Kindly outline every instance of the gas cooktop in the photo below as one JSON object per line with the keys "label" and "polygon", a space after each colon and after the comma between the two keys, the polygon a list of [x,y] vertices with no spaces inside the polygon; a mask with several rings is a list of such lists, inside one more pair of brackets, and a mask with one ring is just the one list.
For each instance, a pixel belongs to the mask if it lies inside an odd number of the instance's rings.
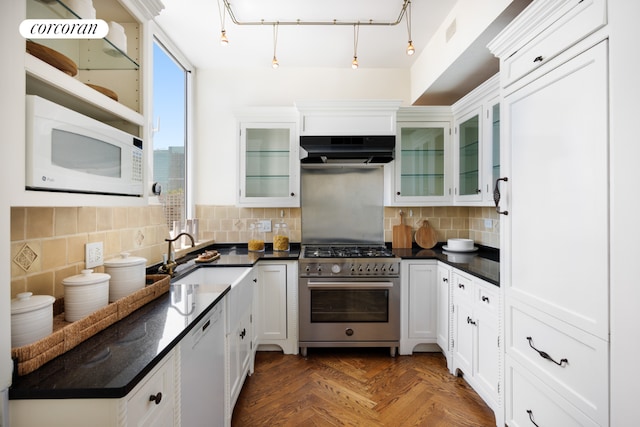
{"label": "gas cooktop", "polygon": [[331,245],[329,246],[305,246],[303,249],[303,256],[306,258],[370,258],[393,257],[395,256],[386,246],[369,246],[347,245]]}

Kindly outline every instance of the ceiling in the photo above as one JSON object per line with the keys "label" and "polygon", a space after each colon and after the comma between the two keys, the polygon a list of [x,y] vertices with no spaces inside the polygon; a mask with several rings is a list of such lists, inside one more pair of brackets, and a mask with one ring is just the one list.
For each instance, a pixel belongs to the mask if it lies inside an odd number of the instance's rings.
{"label": "ceiling", "polygon": [[[407,14],[403,14],[403,0],[227,0],[236,23],[224,8],[224,0],[162,0],[165,7],[154,20],[195,67],[208,69],[223,68],[270,68],[274,52],[274,22],[279,22],[277,34],[276,54],[281,68],[350,68],[354,53],[354,22],[359,22],[357,52],[360,69],[373,68],[394,68],[409,69],[459,0],[412,0],[411,5],[411,37],[417,52],[412,57],[406,54],[408,39]],[[479,38],[415,101],[413,105],[450,105],[498,71],[498,61],[485,46],[532,0],[514,0],[511,4]],[[220,45],[221,10],[225,10],[225,29],[230,43],[226,46]],[[322,20],[329,25],[309,25]]]}
{"label": "ceiling", "polygon": [[[403,0],[228,0],[237,22],[279,22],[276,54],[281,67],[309,67],[350,68],[354,53],[354,27],[343,23],[360,22],[358,34],[357,56],[361,68],[409,68],[454,5],[457,0],[413,0],[411,5],[412,39],[417,53],[410,57],[405,52],[408,40],[408,32],[406,18],[396,25],[388,25],[397,21],[402,11]],[[225,28],[229,41],[229,46],[223,46],[219,43],[221,24],[218,0],[163,0],[165,7],[155,20],[193,64],[199,68],[240,67],[270,67],[273,54],[273,24],[239,25],[234,23],[227,12],[225,20]],[[338,25],[284,25],[285,20],[293,23],[300,19],[304,23],[318,21],[332,23],[335,19]],[[376,24],[387,25],[369,25],[370,19]]]}

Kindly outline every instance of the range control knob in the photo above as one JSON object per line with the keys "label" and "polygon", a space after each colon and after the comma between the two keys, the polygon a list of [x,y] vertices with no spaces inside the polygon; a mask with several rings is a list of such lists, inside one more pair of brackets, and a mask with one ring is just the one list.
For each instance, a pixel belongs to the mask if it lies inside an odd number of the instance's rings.
{"label": "range control knob", "polygon": [[336,274],[340,273],[341,269],[340,265],[338,264],[333,264],[331,268],[331,271],[335,274]]}

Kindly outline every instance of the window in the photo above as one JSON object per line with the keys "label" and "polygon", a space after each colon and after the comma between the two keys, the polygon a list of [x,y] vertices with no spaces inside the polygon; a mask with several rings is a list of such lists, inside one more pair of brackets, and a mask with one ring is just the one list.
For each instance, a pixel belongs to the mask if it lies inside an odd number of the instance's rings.
{"label": "window", "polygon": [[174,231],[174,225],[184,224],[188,212],[187,175],[187,132],[189,72],[168,51],[158,40],[154,38],[153,57],[153,112],[154,118],[153,141],[153,181],[161,184],[162,190],[159,200],[164,207],[168,227],[170,231]]}

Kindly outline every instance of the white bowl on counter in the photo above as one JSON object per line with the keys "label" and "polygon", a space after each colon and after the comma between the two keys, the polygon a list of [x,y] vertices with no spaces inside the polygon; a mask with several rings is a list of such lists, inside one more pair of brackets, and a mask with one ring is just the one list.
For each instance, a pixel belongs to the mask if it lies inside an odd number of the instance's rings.
{"label": "white bowl on counter", "polygon": [[79,320],[100,309],[108,305],[109,295],[109,285],[110,275],[103,273],[93,273],[93,270],[88,269],[83,271],[78,275],[72,276],[63,280],[64,290],[64,301],[65,321],[72,322]]}
{"label": "white bowl on counter", "polygon": [[105,272],[110,275],[109,286],[109,302],[113,302],[119,299],[127,296],[145,287],[146,271],[146,258],[131,256],[129,253],[123,252],[120,257],[111,259],[104,262]]}
{"label": "white bowl on counter", "polygon": [[458,238],[452,238],[447,240],[447,244],[443,246],[443,250],[454,252],[471,252],[477,250],[478,248],[474,246],[474,242],[472,239]]}
{"label": "white bowl on counter", "polygon": [[18,294],[16,298],[11,300],[11,347],[18,347],[27,345],[46,337],[52,333],[53,327],[53,303],[56,299],[52,296],[46,295],[33,295],[32,292],[24,292]]}

